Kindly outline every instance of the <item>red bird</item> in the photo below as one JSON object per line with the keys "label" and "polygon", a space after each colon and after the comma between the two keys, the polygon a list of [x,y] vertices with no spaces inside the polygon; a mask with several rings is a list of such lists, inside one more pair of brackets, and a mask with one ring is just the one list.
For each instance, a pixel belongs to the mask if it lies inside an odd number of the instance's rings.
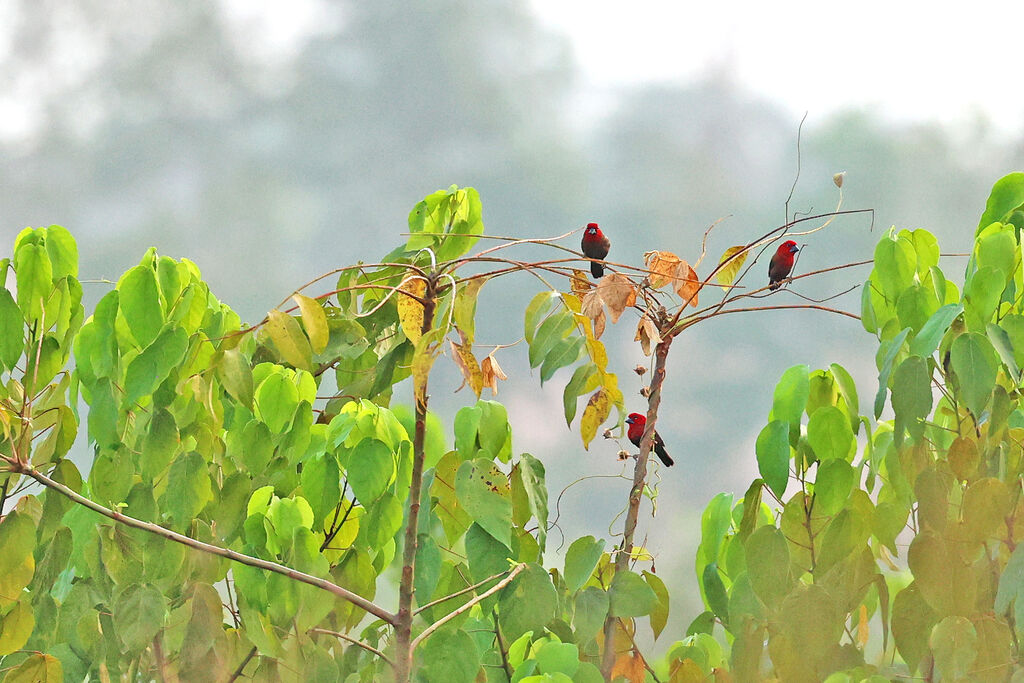
{"label": "red bird", "polygon": [[[625,422],[630,425],[627,434],[629,440],[635,445],[639,447],[645,429],[646,419],[644,415],[637,413],[630,413]],[[663,441],[659,434],[655,431],[653,438],[653,450],[658,457],[666,467],[672,466],[674,462],[667,452]]]}
{"label": "red bird", "polygon": [[789,275],[794,264],[795,254],[799,250],[794,240],[788,240],[781,244],[771,259],[768,272],[769,276],[769,290],[776,290],[780,287],[782,283]]}
{"label": "red bird", "polygon": [[[589,223],[584,231],[581,243],[581,251],[588,257],[594,259],[604,259],[610,251],[610,241],[602,232],[597,223]],[[601,278],[604,273],[604,269],[603,265],[597,261],[591,261],[590,265],[592,274],[594,278]]]}

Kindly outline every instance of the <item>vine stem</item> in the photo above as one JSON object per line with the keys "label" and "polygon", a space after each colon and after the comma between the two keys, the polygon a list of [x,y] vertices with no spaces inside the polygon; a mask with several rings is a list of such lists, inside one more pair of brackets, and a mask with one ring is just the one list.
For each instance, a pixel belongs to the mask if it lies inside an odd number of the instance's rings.
{"label": "vine stem", "polygon": [[[655,348],[655,365],[650,386],[645,429],[640,444],[640,450],[634,470],[634,474],[624,526],[623,540],[615,562],[615,573],[626,571],[633,548],[633,542],[639,515],[639,510],[647,474],[647,466],[653,441],[653,436],[661,399],[661,391],[666,372],[665,368],[668,354],[674,335],[668,334]],[[609,680],[615,661],[614,635],[617,618],[609,615],[605,620],[604,629],[605,649],[602,662],[605,678]]]}
{"label": "vine stem", "polygon": [[99,514],[129,527],[139,529],[203,552],[223,557],[245,565],[283,575],[294,580],[322,589],[349,602],[393,626],[396,621],[396,615],[355,593],[324,579],[307,574],[277,563],[250,556],[193,539],[155,524],[140,520],[103,506],[87,498],[36,470],[29,465],[14,458],[4,457],[9,466],[9,470],[29,477],[46,487],[58,492],[78,504],[90,509]]}
{"label": "vine stem", "polygon": [[383,652],[376,648],[353,637],[341,632],[320,628],[312,628],[307,632],[332,636],[350,643],[370,652],[381,658],[384,661],[393,666],[392,660],[386,656]]}
{"label": "vine stem", "polygon": [[[410,680],[413,650],[417,641],[411,641],[411,634],[413,617],[412,604],[414,593],[414,577],[415,559],[418,546],[417,532],[425,454],[425,435],[428,398],[425,377],[422,387],[414,387],[415,403],[415,425],[413,447],[413,463],[411,475],[408,512],[403,551],[403,562],[399,592],[399,606],[394,624],[396,631],[396,651],[393,667],[397,683],[405,683]],[[424,308],[421,334],[426,335],[431,331],[436,305],[435,276],[429,276],[423,298]]]}

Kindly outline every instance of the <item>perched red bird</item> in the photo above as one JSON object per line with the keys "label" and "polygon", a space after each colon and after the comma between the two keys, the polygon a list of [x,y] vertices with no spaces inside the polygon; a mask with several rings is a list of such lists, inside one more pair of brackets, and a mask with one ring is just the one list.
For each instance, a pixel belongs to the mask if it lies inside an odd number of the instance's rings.
{"label": "perched red bird", "polygon": [[780,245],[770,261],[768,273],[769,275],[769,290],[777,290],[789,275],[794,264],[795,254],[799,250],[795,241],[787,240]]}
{"label": "perched red bird", "polygon": [[[588,223],[583,235],[581,242],[581,250],[587,257],[595,259],[604,259],[610,251],[610,241],[602,232],[597,223]],[[604,269],[603,265],[597,261],[591,261],[590,265],[592,274],[594,278],[601,278],[604,273]]]}
{"label": "perched red bird", "polygon": [[[625,421],[629,426],[627,434],[629,440],[635,445],[639,447],[645,429],[646,419],[644,415],[637,413],[631,413]],[[665,466],[672,466],[674,462],[667,452],[663,441],[659,434],[655,431],[653,438],[653,450]]]}

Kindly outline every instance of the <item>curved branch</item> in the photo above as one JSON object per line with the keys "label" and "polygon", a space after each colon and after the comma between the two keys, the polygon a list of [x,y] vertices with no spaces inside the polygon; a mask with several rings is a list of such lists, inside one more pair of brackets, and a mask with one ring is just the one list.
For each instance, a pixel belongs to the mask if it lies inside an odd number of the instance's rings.
{"label": "curved branch", "polygon": [[331,582],[299,571],[280,564],[247,555],[199,541],[157,525],[134,518],[103,506],[87,498],[29,466],[12,458],[6,458],[11,471],[28,476],[44,486],[97,513],[127,526],[148,532],[200,551],[219,556],[256,568],[280,574],[292,579],[324,590],[349,602],[389,624],[395,625],[395,615],[361,596]]}

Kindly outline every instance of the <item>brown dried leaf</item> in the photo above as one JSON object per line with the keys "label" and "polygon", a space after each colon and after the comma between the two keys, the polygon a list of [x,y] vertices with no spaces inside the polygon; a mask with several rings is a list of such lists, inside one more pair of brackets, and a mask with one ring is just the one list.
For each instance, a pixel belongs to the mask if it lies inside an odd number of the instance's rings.
{"label": "brown dried leaf", "polygon": [[646,674],[643,657],[636,651],[619,655],[616,659],[610,677],[613,681],[617,676],[621,676],[631,683],[642,683],[645,679]]}
{"label": "brown dried leaf", "polygon": [[613,323],[617,323],[623,312],[636,303],[636,289],[627,277],[618,273],[612,273],[603,277],[599,282],[596,289],[602,300],[608,307]]}
{"label": "brown dried leaf", "polygon": [[570,279],[571,283],[571,291],[578,296],[581,296],[593,287],[593,285],[588,278],[587,274],[582,270],[576,269],[572,269],[572,275]]}
{"label": "brown dried leaf", "polygon": [[484,378],[480,367],[472,351],[471,344],[466,343],[466,337],[460,332],[462,343],[457,345],[449,339],[453,360],[461,372],[464,378],[464,383],[468,383],[478,398],[480,397],[484,383]]}
{"label": "brown dried leaf", "polygon": [[684,300],[684,305],[687,303],[695,308],[698,304],[698,293],[702,285],[697,274],[687,261],[683,260],[678,265],[676,271],[676,280],[674,286],[676,293]]}
{"label": "brown dried leaf", "polygon": [[583,297],[581,304],[581,313],[587,317],[592,321],[593,325],[594,338],[599,339],[605,330],[606,320],[603,303],[599,291],[595,289],[586,293]]}
{"label": "brown dried leaf", "polygon": [[508,378],[494,357],[493,350],[481,363],[481,370],[483,377],[483,385],[490,387],[494,395],[498,394],[497,384],[497,380],[507,380]]}
{"label": "brown dried leaf", "polygon": [[[662,341],[657,327],[652,319],[645,314],[639,322],[634,341],[640,341],[644,355],[650,356],[652,348]],[[638,374],[643,374],[639,371]]]}
{"label": "brown dried leaf", "polygon": [[675,279],[677,267],[682,261],[679,257],[672,253],[667,251],[653,251],[645,253],[644,257],[647,269],[652,272],[648,275],[651,285],[655,288],[660,288]]}

